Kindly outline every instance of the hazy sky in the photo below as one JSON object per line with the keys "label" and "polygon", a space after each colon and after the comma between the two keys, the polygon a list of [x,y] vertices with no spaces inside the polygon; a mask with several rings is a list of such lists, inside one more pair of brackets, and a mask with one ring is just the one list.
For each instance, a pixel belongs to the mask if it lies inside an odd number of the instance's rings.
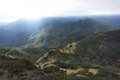
{"label": "hazy sky", "polygon": [[41,18],[47,16],[76,16],[93,15],[105,15],[120,14],[120,0],[0,0],[0,21],[5,22],[14,21],[14,20],[22,18],[27,19],[34,19]]}

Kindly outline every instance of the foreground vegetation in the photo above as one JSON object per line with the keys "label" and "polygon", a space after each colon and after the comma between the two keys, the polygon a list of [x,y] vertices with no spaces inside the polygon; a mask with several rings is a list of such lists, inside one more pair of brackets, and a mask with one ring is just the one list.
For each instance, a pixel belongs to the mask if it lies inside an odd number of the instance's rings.
{"label": "foreground vegetation", "polygon": [[60,23],[54,21],[44,25],[45,27],[46,25],[45,29],[42,29],[29,37],[29,39],[25,39],[26,41],[25,40],[26,45],[19,47],[14,47],[0,48],[0,79],[5,80],[120,80],[120,34],[120,30],[110,31],[112,29],[106,25],[102,24],[90,19],[86,19],[84,20],[80,20],[73,22],[64,22]]}

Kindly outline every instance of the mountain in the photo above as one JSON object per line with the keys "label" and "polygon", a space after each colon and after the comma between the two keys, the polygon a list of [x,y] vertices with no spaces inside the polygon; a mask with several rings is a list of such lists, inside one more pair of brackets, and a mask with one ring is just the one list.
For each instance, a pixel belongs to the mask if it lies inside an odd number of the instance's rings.
{"label": "mountain", "polygon": [[31,47],[32,46],[46,46],[50,48],[52,48],[61,47],[58,45],[62,43],[66,44],[67,42],[76,41],[76,39],[79,39],[77,38],[81,39],[85,36],[92,33],[103,32],[113,30],[112,26],[104,24],[103,24],[92,19],[87,18],[87,19],[78,20],[65,22],[61,22],[57,21],[59,22],[56,21],[49,23],[42,28],[41,31],[37,32],[37,33],[32,35],[29,39],[29,44],[32,43]]}
{"label": "mountain", "polygon": [[[120,35],[119,36],[120,30],[116,30],[114,31],[103,32],[93,33],[88,35],[81,39],[77,39],[76,41],[68,42],[68,44],[66,46],[57,48],[47,48],[49,49],[43,48],[47,51],[40,54],[39,55],[40,57],[36,61],[36,65],[40,67],[42,69],[46,70],[50,72],[55,72],[54,69],[57,71],[58,69],[65,71],[66,75],[70,77],[67,78],[70,80],[70,79],[74,80],[79,79],[91,80],[89,79],[98,80],[111,79],[119,80],[120,78],[118,73],[120,72],[120,68],[119,70],[120,64],[120,49],[119,51],[120,43],[119,41]],[[27,49],[28,51],[30,50],[31,52],[36,53],[35,51],[39,49],[38,47],[34,48]],[[61,45],[65,43],[63,42],[62,42]],[[79,74],[79,78],[78,76]],[[76,34],[77,36],[77,33]],[[57,67],[57,70],[56,69]]]}
{"label": "mountain", "polygon": [[0,47],[18,47],[19,45],[19,47],[25,44],[26,44],[27,40],[32,33],[37,32],[38,28],[38,27],[37,23],[32,21],[33,22],[29,21],[25,21],[19,20],[21,21],[17,21],[12,23],[1,25],[0,26]]}
{"label": "mountain", "polygon": [[113,26],[117,25],[116,26],[120,25],[120,21],[119,23],[120,19],[120,16],[119,15],[116,15],[112,16],[92,16],[91,18],[106,24],[115,25]]}
{"label": "mountain", "polygon": [[[28,41],[32,41],[35,42],[32,40],[27,40],[30,39],[35,39],[36,37],[44,35],[44,33],[46,33],[46,31],[50,31],[50,29],[58,26],[60,26],[58,27],[63,26],[66,28],[61,27],[61,29],[62,30],[57,30],[59,31],[63,31],[62,29],[68,30],[71,30],[67,28],[69,27],[67,26],[70,26],[72,30],[73,26],[79,26],[79,30],[78,28],[79,31],[80,27],[84,29],[83,27],[86,27],[86,31],[88,29],[89,31],[92,30],[94,26],[94,31],[92,32],[98,32],[98,30],[103,31],[101,30],[106,31],[104,30],[108,31],[108,29],[106,29],[106,27],[110,29],[110,30],[119,29],[120,26],[119,21],[120,18],[118,14],[117,16],[86,16],[82,17],[81,15],[81,17],[77,16],[59,17],[50,17],[38,20],[31,21],[29,20],[20,20],[10,23],[3,23],[5,24],[0,23],[0,47],[20,47],[28,43],[30,42]],[[48,35],[50,33],[48,32],[47,32]],[[66,35],[68,34],[66,33],[65,33]],[[90,27],[87,26],[89,25]],[[66,25],[67,27],[65,27]],[[91,29],[90,28],[91,26]]]}
{"label": "mountain", "polygon": [[[88,35],[81,39],[75,39],[77,40],[72,42],[68,42],[68,44],[63,47],[57,48],[41,48],[37,47],[23,48],[13,48],[15,49],[7,48],[1,48],[0,51],[0,77],[1,78],[4,80],[8,79],[15,80],[24,80],[22,79],[29,80],[37,80],[41,79],[46,80],[50,79],[55,80],[74,80],[78,79],[83,80],[108,80],[106,79],[113,80],[118,80],[120,79],[119,75],[120,71],[119,66],[120,68],[119,60],[120,62],[120,49],[119,51],[120,44],[119,40],[120,34],[119,36],[120,30],[114,30],[116,31],[100,32],[96,33],[92,33],[89,35]],[[35,59],[34,61],[29,59]],[[36,58],[31,58],[31,57],[35,57]],[[29,62],[29,61],[33,61],[34,62]]]}
{"label": "mountain", "polygon": [[[49,18],[51,19],[46,19],[41,23],[40,24],[41,21],[36,24],[38,24],[36,28],[27,28],[30,26],[32,27],[32,21],[29,25],[23,22],[21,23],[18,22],[17,25],[13,26],[13,22],[11,27],[1,28],[1,31],[5,31],[3,32],[5,33],[1,32],[1,37],[0,35],[1,40],[5,41],[2,46],[2,41],[0,44],[1,44],[0,53],[0,79],[7,80],[108,80],[106,79],[113,80],[120,80],[120,49],[119,51],[120,43],[120,29],[116,28],[114,30],[115,24],[114,26],[109,24],[100,22],[94,19],[88,18],[81,18],[83,19],[75,18],[55,18],[53,19]],[[4,36],[7,30],[8,30],[9,36]],[[16,37],[12,35],[16,33],[20,33]],[[11,44],[5,43],[9,40],[8,39],[15,42],[8,42]],[[21,45],[17,43],[22,42]],[[24,26],[27,26],[25,30]],[[22,38],[20,36],[21,34]],[[35,27],[35,22],[34,25]],[[4,38],[9,38],[7,39]],[[18,42],[15,41],[17,40]]]}
{"label": "mountain", "polygon": [[[65,45],[64,42],[60,44],[62,45],[64,44],[65,46],[64,47],[52,48],[37,48],[39,47],[33,48],[28,48],[24,50],[27,51],[30,53],[32,52],[37,54],[34,55],[42,56],[46,55],[45,59],[46,61],[48,56],[48,61],[53,60],[54,60],[56,64],[57,63],[61,62],[63,63],[67,62],[71,64],[71,62],[74,67],[74,65],[77,66],[86,65],[93,66],[91,65],[95,66],[96,65],[100,67],[101,66],[107,66],[118,67],[119,69],[120,63],[119,65],[120,55],[120,49],[119,51],[120,44],[119,40],[120,34],[119,36],[120,30],[116,30],[116,31],[103,32],[95,33],[88,35],[85,37],[81,39],[76,40],[76,41],[69,42],[67,43],[69,44]],[[41,54],[38,52],[42,51]],[[41,59],[40,60],[42,63]],[[44,58],[43,61],[44,63]],[[39,63],[39,60],[38,61]]]}
{"label": "mountain", "polygon": [[[26,48],[22,49],[17,48],[11,49],[13,48],[1,48],[0,51],[0,78],[3,80],[24,80],[22,79],[29,80],[41,80],[39,79],[46,80],[62,80],[88,80],[108,80],[106,79],[113,80],[119,80],[120,78],[120,68],[119,70],[120,64],[119,65],[120,59],[120,49],[119,51],[120,43],[120,34],[119,36],[120,30],[114,30],[116,31],[112,31],[95,33],[88,35],[82,39],[69,43],[65,46],[61,48],[52,49],[50,48]],[[33,57],[33,55],[36,55],[36,57],[35,61],[31,62],[30,62],[32,58],[30,58],[31,53],[33,53],[31,57]],[[29,53],[29,57],[28,55]]]}

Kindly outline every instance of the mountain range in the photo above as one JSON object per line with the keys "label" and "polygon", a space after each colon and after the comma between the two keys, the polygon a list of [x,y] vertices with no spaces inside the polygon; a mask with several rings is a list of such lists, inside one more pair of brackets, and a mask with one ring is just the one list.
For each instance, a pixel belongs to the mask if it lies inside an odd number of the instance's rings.
{"label": "mountain range", "polygon": [[[103,27],[100,27],[95,28],[99,30],[99,28],[103,29],[104,30],[108,30],[119,29],[119,24],[120,26],[119,19],[120,16],[106,16],[108,17],[104,16],[94,17],[95,16],[87,17],[89,16],[83,17],[76,17],[72,16],[74,17],[51,17],[47,18],[34,21],[26,20],[20,20],[10,23],[5,24],[4,22],[3,26],[1,22],[0,29],[0,47],[18,47],[22,46],[26,44],[30,38],[32,36],[36,33],[40,33],[43,32],[44,33],[43,29],[45,30],[49,30],[47,29],[53,26],[51,25],[55,26],[67,26],[71,25],[71,27],[74,26],[78,27],[82,29],[82,25],[87,26],[87,28],[89,24],[90,27],[88,28],[92,29],[93,28],[89,28],[94,25],[94,27],[98,25]],[[109,29],[104,29],[104,28],[108,28]],[[42,27],[42,31],[41,32],[41,30]],[[85,23],[88,22],[87,24]],[[64,27],[66,28],[68,27]],[[95,30],[94,31],[95,33]]]}
{"label": "mountain range", "polygon": [[0,77],[4,80],[41,80],[39,79],[48,80],[108,80],[106,79],[113,80],[120,80],[120,49],[119,51],[120,45],[120,26],[119,19],[120,21],[120,16],[116,15],[118,16],[100,16],[72,17],[51,17],[40,20],[34,21],[18,21],[4,25],[0,25]]}

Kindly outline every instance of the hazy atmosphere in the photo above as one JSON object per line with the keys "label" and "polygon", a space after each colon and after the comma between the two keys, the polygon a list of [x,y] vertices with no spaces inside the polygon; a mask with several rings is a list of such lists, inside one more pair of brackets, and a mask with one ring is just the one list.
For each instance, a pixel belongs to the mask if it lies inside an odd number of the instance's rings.
{"label": "hazy atmosphere", "polygon": [[90,15],[111,15],[120,14],[120,0],[0,0],[0,22],[5,22],[14,21],[14,20],[23,18],[24,19],[36,19],[48,16],[79,16],[83,15],[81,16]]}
{"label": "hazy atmosphere", "polygon": [[0,80],[120,80],[120,0],[0,0]]}

